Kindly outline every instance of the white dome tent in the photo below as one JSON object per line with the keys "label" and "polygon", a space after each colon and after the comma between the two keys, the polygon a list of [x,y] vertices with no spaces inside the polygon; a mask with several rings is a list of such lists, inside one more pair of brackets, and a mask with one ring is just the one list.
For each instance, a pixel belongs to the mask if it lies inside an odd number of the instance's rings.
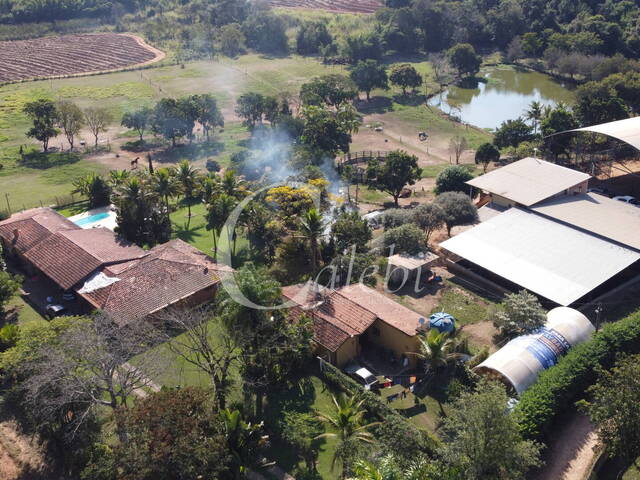
{"label": "white dome tent", "polygon": [[586,316],[574,309],[567,307],[558,307],[547,312],[547,321],[543,327],[534,333],[518,337],[510,341],[502,348],[490,356],[473,370],[477,373],[500,380],[515,391],[519,395],[535,382],[540,372],[556,364],[560,356],[564,355],[570,348],[589,339],[595,329]]}

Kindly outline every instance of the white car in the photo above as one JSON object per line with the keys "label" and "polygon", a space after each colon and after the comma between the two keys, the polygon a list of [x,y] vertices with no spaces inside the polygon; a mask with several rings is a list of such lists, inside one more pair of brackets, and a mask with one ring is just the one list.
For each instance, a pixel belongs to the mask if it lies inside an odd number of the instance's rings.
{"label": "white car", "polygon": [[639,202],[637,200],[634,196],[630,196],[628,195],[626,196],[619,196],[613,197],[613,200],[615,200],[635,205],[638,205]]}
{"label": "white car", "polygon": [[379,383],[376,377],[367,369],[356,364],[354,364],[345,368],[345,372],[361,384],[363,385],[365,390],[371,390],[377,387]]}

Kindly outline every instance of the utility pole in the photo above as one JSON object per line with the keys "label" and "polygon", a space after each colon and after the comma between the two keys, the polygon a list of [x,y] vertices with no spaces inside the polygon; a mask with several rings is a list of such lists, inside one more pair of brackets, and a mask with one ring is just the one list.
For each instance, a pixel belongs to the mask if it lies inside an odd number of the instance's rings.
{"label": "utility pole", "polygon": [[596,316],[596,323],[595,328],[596,326],[596,331],[599,331],[600,325],[600,316],[603,310],[602,304],[600,301],[597,306],[595,310]]}

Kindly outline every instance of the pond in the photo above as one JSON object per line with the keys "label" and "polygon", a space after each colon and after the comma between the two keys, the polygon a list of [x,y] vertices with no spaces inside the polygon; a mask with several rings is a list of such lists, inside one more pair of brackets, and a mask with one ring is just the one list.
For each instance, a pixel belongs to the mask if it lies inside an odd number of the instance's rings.
{"label": "pond", "polygon": [[482,128],[495,129],[504,121],[522,116],[532,101],[538,101],[546,105],[561,102],[571,104],[574,99],[573,92],[547,75],[541,73],[516,68],[509,66],[483,68],[479,75],[487,81],[478,83],[476,88],[463,88],[455,86],[450,87],[441,94],[431,98],[429,103],[442,109],[445,113],[449,113],[460,118],[464,122]]}

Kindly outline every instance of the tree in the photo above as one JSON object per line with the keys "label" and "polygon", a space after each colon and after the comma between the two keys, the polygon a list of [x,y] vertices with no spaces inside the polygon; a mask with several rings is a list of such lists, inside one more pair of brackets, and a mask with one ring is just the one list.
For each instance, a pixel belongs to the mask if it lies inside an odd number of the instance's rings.
{"label": "tree", "polygon": [[582,126],[588,126],[628,118],[629,114],[626,105],[618,96],[615,90],[599,82],[589,82],[579,87],[576,92],[576,103],[574,107],[575,114]]}
{"label": "tree", "polygon": [[509,146],[516,147],[522,142],[530,140],[532,136],[532,129],[521,117],[514,120],[508,120],[502,123],[495,133],[493,143],[499,148],[504,148]]}
{"label": "tree", "polygon": [[353,212],[343,211],[337,218],[331,227],[331,235],[334,240],[337,252],[344,252],[350,249],[354,246],[356,247],[356,252],[363,253],[367,251],[367,244],[372,238],[372,232],[367,221],[360,216],[357,212]]}
{"label": "tree", "polygon": [[569,154],[573,140],[570,135],[553,135],[553,134],[573,129],[579,126],[574,114],[565,106],[560,104],[547,113],[541,123],[541,132],[544,137],[552,136],[546,139],[546,144],[550,151],[555,154],[556,158],[561,154]]}
{"label": "tree", "polygon": [[216,405],[222,411],[226,406],[226,399],[233,382],[231,370],[236,364],[241,354],[231,337],[224,330],[220,318],[215,316],[215,312],[213,308],[207,305],[190,309],[171,309],[161,315],[161,319],[170,329],[179,331],[184,333],[173,338],[168,336],[166,344],[169,349],[173,353],[203,372],[209,377]]}
{"label": "tree", "polygon": [[153,113],[151,109],[147,107],[143,107],[132,112],[127,112],[122,116],[121,125],[137,132],[141,143],[143,142],[143,136],[146,130],[150,125]]}
{"label": "tree", "polygon": [[447,233],[450,238],[451,235],[451,229],[455,226],[467,224],[475,222],[478,218],[477,209],[468,196],[460,192],[446,192],[437,196],[434,203],[442,209],[444,216],[444,221],[447,229]]}
{"label": "tree", "polygon": [[[101,313],[88,320],[80,319],[75,321],[52,342],[45,342],[38,347],[24,367],[29,376],[22,385],[33,413],[41,420],[47,421],[69,415],[69,411],[76,413],[68,420],[72,432],[77,431],[98,406],[107,407],[114,411],[122,407],[126,408],[133,394],[153,384],[149,377],[156,377],[163,369],[160,353],[150,349],[135,365],[127,363],[132,357],[148,349],[157,337],[144,322],[129,323],[126,329],[119,328],[107,315]],[[121,439],[127,438],[124,425],[120,424],[116,428]]]}
{"label": "tree", "polygon": [[317,437],[323,433],[322,425],[315,416],[309,413],[302,413],[294,411],[285,411],[282,419],[280,422],[281,435],[283,439],[288,445],[292,447],[296,454],[304,460],[308,471],[313,472],[317,471],[316,465],[320,447],[320,442]]}
{"label": "tree", "polygon": [[191,217],[191,206],[198,188],[199,180],[199,174],[198,169],[192,166],[191,165],[188,160],[184,160],[179,163],[174,172],[176,180],[181,186],[182,193],[184,194],[184,198],[188,208],[188,215],[187,226],[189,226]]}
{"label": "tree", "polygon": [[312,271],[316,273],[321,258],[319,246],[320,239],[324,233],[325,227],[325,222],[321,213],[316,208],[312,208],[305,212],[300,222],[299,231],[304,239],[308,241],[311,255],[311,263]]}
{"label": "tree", "polygon": [[154,107],[152,118],[152,129],[154,133],[162,135],[166,139],[171,140],[173,148],[176,146],[176,139],[185,136],[191,136],[193,131],[195,118],[186,111],[187,107],[192,107],[187,102],[181,101],[171,98],[162,98]]}
{"label": "tree", "polygon": [[301,24],[296,37],[296,50],[299,55],[311,55],[319,53],[320,49],[332,43],[333,39],[326,26],[324,23],[317,21],[308,21]]}
{"label": "tree", "polygon": [[543,106],[540,102],[536,101],[532,101],[528,109],[525,113],[525,118],[531,121],[533,126],[534,131],[534,135],[536,135],[541,121],[543,117],[544,110]]}
{"label": "tree", "polygon": [[138,400],[132,408],[117,410],[116,417],[118,421],[127,431],[127,441],[117,444],[113,451],[114,472],[116,480],[124,480],[134,478],[142,480],[189,480],[197,478],[228,478],[232,470],[232,459],[225,434],[225,428],[217,409],[213,408],[207,394],[203,389],[192,387],[184,387],[177,389],[168,389],[152,393]]}
{"label": "tree", "polygon": [[464,165],[450,165],[440,172],[436,178],[436,182],[435,192],[439,194],[447,192],[469,192],[472,187],[471,187],[465,183],[473,178],[473,174]]}
{"label": "tree", "polygon": [[637,407],[637,400],[640,393],[640,355],[621,356],[610,371],[599,369],[597,383],[588,389],[592,399],[587,405],[589,414],[598,431],[598,436],[607,447],[611,457],[617,457],[638,466],[637,460],[640,453],[640,411]]}
{"label": "tree", "polygon": [[529,333],[539,328],[545,324],[546,320],[546,312],[542,307],[537,297],[525,290],[519,291],[521,292],[508,294],[505,298],[501,305],[501,309],[496,312],[494,320],[494,325],[499,329],[501,334],[505,337],[510,338]]}
{"label": "tree", "polygon": [[73,181],[74,189],[71,193],[83,195],[87,197],[89,201],[89,208],[95,208],[111,204],[111,198],[112,190],[108,182],[100,175],[94,174],[92,173],[85,177],[81,177]]}
{"label": "tree", "polygon": [[152,189],[155,194],[164,201],[164,209],[168,220],[169,219],[170,211],[169,199],[177,196],[180,192],[180,185],[169,168],[160,168],[154,172],[152,179]]}
{"label": "tree", "polygon": [[[291,322],[285,309],[268,310],[269,307],[279,306],[282,302],[282,290],[280,284],[268,275],[264,269],[258,269],[251,264],[245,264],[233,277],[237,286],[232,297],[226,292],[221,292],[221,315],[228,332],[244,353],[240,359],[240,370],[242,377],[246,404],[248,407],[252,394],[255,398],[255,410],[257,418],[261,417],[263,397],[268,388],[287,384],[303,366],[311,352],[312,327],[305,315],[296,322]],[[251,307],[252,303],[268,309],[258,309]]]}
{"label": "tree", "polygon": [[242,24],[242,28],[248,46],[260,52],[271,53],[286,53],[288,50],[288,38],[286,34],[287,26],[283,18],[267,11],[256,10],[253,14],[248,17]]}
{"label": "tree", "polygon": [[22,284],[22,277],[13,275],[6,271],[0,269],[0,319],[4,319],[5,309],[7,304],[19,290]]}
{"label": "tree", "polygon": [[78,135],[84,123],[84,117],[81,109],[75,103],[65,100],[57,101],[56,107],[58,112],[58,125],[62,130],[69,144],[71,152],[73,151],[75,136]]}
{"label": "tree", "polygon": [[55,103],[49,100],[42,99],[26,103],[22,111],[32,119],[33,125],[25,134],[29,137],[35,138],[43,143],[43,149],[46,154],[48,147],[49,140],[57,135],[60,131],[55,127],[58,122],[59,114]]}
{"label": "tree", "polygon": [[355,110],[352,105],[343,104],[334,112],[322,107],[314,106],[308,106],[303,108],[301,117],[304,121],[304,126],[300,140],[313,150],[317,150],[330,156],[334,156],[339,152],[348,152],[353,133],[357,132],[359,123],[359,119]]}
{"label": "tree", "polygon": [[277,101],[272,97],[266,97],[260,94],[254,93],[251,92],[240,96],[236,103],[235,111],[237,115],[244,119],[244,125],[250,128],[255,128],[256,123],[261,124],[266,111],[267,105]]}
{"label": "tree", "polygon": [[415,255],[423,251],[426,246],[424,238],[424,234],[418,226],[412,223],[408,223],[391,229],[385,232],[384,237],[384,246],[390,249],[390,253],[399,254],[406,254]]}
{"label": "tree", "polygon": [[342,465],[341,478],[345,479],[349,471],[352,459],[356,457],[357,449],[365,445],[375,443],[373,435],[368,431],[378,423],[364,424],[364,418],[366,411],[363,406],[364,399],[358,400],[355,395],[350,397],[341,394],[332,398],[335,410],[329,413],[320,414],[318,418],[322,423],[326,424],[331,431],[320,435],[316,438],[335,438],[337,442],[331,465],[332,471],[339,460]]}
{"label": "tree", "polygon": [[460,158],[462,154],[467,148],[468,144],[466,138],[462,136],[455,136],[450,139],[449,148],[450,152],[454,154],[455,164],[458,165]]}
{"label": "tree", "polygon": [[346,36],[343,50],[345,56],[349,58],[350,62],[355,63],[364,60],[372,59],[373,60],[380,60],[382,57],[383,49],[380,35],[376,32],[370,32],[363,34],[354,34]]}
{"label": "tree", "polygon": [[228,57],[235,57],[243,52],[245,48],[246,38],[240,27],[240,25],[236,23],[223,25],[219,32],[219,38],[221,51]]}
{"label": "tree", "polygon": [[358,89],[352,79],[346,76],[338,74],[331,74],[313,78],[310,82],[302,85],[300,93],[301,102],[305,105],[310,105],[321,106],[325,104],[332,107],[337,107],[352,100],[358,96]]}
{"label": "tree", "polygon": [[514,480],[523,479],[527,471],[533,467],[540,465],[540,445],[532,441],[522,439],[515,419],[507,407],[508,398],[502,385],[487,381],[481,381],[474,393],[463,392],[459,398],[453,402],[448,416],[444,421],[441,431],[443,439],[442,456],[451,465],[461,469],[462,478],[470,480],[493,479],[505,479]]}
{"label": "tree", "polygon": [[486,142],[479,146],[476,152],[475,157],[475,164],[483,164],[483,171],[485,174],[488,166],[491,162],[498,162],[500,158],[500,152],[496,146],[492,143]]}
{"label": "tree", "polygon": [[213,257],[216,261],[219,246],[218,243],[223,228],[230,214],[231,214],[237,203],[235,198],[225,193],[221,193],[211,197],[207,206],[206,229],[212,231],[213,245]]}
{"label": "tree", "polygon": [[232,458],[231,467],[233,478],[240,479],[246,478],[250,469],[258,469],[264,466],[260,460],[259,447],[263,446],[267,437],[262,435],[262,423],[258,424],[253,424],[244,420],[241,414],[238,410],[232,410],[226,409],[221,412],[227,446]]}
{"label": "tree", "polygon": [[97,149],[98,143],[98,138],[99,134],[107,131],[109,123],[112,121],[112,115],[107,109],[98,107],[88,107],[83,110],[85,121],[94,137],[95,141],[94,145]]}
{"label": "tree", "polygon": [[425,334],[418,336],[420,350],[416,355],[425,361],[427,373],[435,374],[440,369],[447,366],[452,362],[461,358],[463,354],[468,354],[468,347],[465,342],[460,342],[455,336],[451,336],[448,332],[440,332],[436,329],[432,328]]}
{"label": "tree", "polygon": [[463,44],[458,44],[450,48],[447,52],[448,59],[452,66],[457,70],[460,77],[470,76],[469,77],[475,76],[478,72],[482,61],[481,57],[477,55],[472,45],[467,43]]}
{"label": "tree", "polygon": [[359,61],[351,70],[350,76],[358,88],[360,90],[366,92],[367,101],[370,101],[370,93],[374,88],[378,88],[386,90],[388,89],[388,79],[385,66],[378,63],[377,61],[369,59],[370,60]]}
{"label": "tree", "polygon": [[211,94],[198,94],[190,97],[194,105],[196,116],[196,121],[203,127],[207,141],[209,141],[209,135],[211,130],[217,126],[220,127],[224,127],[224,119],[217,105],[216,99]]}
{"label": "tree", "polygon": [[367,168],[367,180],[369,185],[374,189],[388,193],[392,196],[396,207],[398,206],[398,200],[404,188],[408,185],[412,185],[421,178],[421,170],[418,166],[418,158],[400,150],[391,152],[381,161],[374,159],[369,162]]}
{"label": "tree", "polygon": [[412,213],[412,221],[422,229],[425,235],[425,243],[427,244],[432,233],[440,228],[444,225],[444,213],[439,205],[434,203],[422,204],[415,208]]}
{"label": "tree", "polygon": [[407,88],[415,89],[422,85],[423,81],[421,76],[411,64],[401,64],[393,67],[389,78],[392,84],[399,86],[402,88],[403,95],[406,95]]}

